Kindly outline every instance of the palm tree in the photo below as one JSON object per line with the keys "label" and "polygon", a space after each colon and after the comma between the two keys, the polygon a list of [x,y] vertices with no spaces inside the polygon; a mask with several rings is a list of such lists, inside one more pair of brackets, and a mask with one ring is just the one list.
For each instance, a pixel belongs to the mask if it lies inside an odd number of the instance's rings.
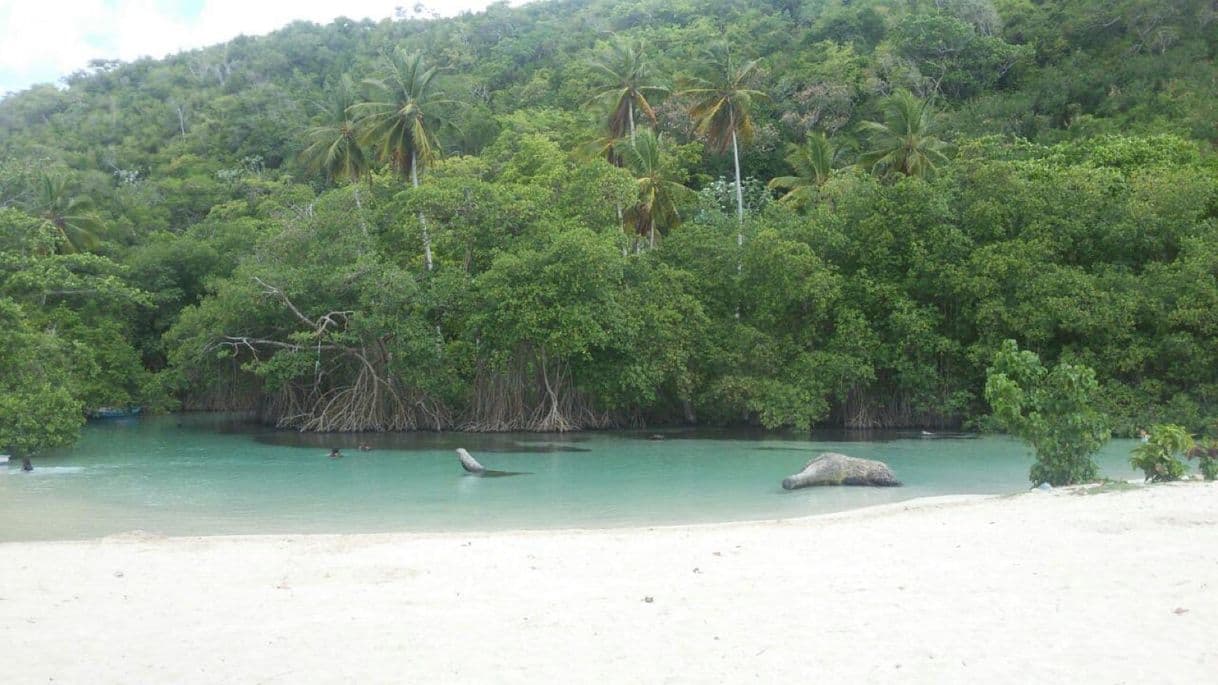
{"label": "palm tree", "polygon": [[[739,63],[725,45],[708,51],[706,63],[707,77],[692,77],[681,94],[693,98],[690,114],[696,123],[696,131],[706,138],[712,149],[719,153],[726,152],[729,146],[732,150],[735,170],[738,221],[743,224],[743,204],[739,156],[739,143],[750,141],[754,132],[750,111],[754,98],[764,98],[766,94],[748,87],[757,74],[758,59]],[[742,244],[744,237],[740,234],[737,241]]]}
{"label": "palm tree", "polygon": [[[387,72],[383,80],[370,79],[365,82],[379,92],[380,99],[353,105],[350,110],[358,116],[363,129],[362,142],[373,145],[378,156],[404,178],[408,175],[414,188],[418,188],[418,171],[440,156],[440,148],[436,135],[438,130],[451,124],[443,115],[444,106],[454,103],[443,98],[443,93],[431,89],[438,69],[426,63],[420,53],[408,53],[399,48],[383,56]],[[419,218],[424,246],[426,268],[430,271],[433,265],[430,240],[424,216],[420,211]]]}
{"label": "palm tree", "polygon": [[58,249],[66,253],[81,252],[96,246],[99,241],[97,234],[103,229],[103,224],[94,212],[92,200],[85,196],[73,196],[69,195],[66,175],[43,172],[37,181],[38,191],[34,200],[30,206],[31,211],[54,226],[63,240]]}
{"label": "palm tree", "polygon": [[869,134],[872,149],[860,157],[860,164],[874,172],[882,174],[898,173],[908,176],[928,177],[934,174],[938,165],[947,162],[952,147],[934,135],[935,117],[930,102],[921,100],[908,91],[899,90],[887,99],[884,107],[885,123],[863,122],[860,128]]}
{"label": "palm tree", "polygon": [[798,208],[806,206],[815,202],[819,189],[830,179],[837,156],[832,144],[823,132],[816,132],[808,136],[803,145],[788,145],[788,153],[785,159],[796,175],[773,178],[768,185],[772,189],[787,190],[778,202],[788,203]]}
{"label": "palm tree", "polygon": [[635,116],[636,109],[654,124],[656,120],[656,114],[647,98],[649,94],[660,94],[668,92],[666,88],[654,82],[644,56],[642,42],[619,38],[611,44],[608,54],[602,59],[592,60],[589,65],[600,80],[593,84],[588,104],[606,101],[611,105],[607,126],[610,137],[615,140],[626,137],[627,132],[633,140],[636,133]]}
{"label": "palm tree", "polygon": [[318,105],[324,117],[324,123],[306,130],[305,135],[310,144],[300,153],[308,166],[323,173],[331,183],[342,179],[354,184],[368,173],[369,167],[367,156],[358,138],[356,125],[350,110],[355,103],[355,87],[350,77],[344,74],[332,93],[329,101]]}
{"label": "palm tree", "polygon": [[664,232],[680,223],[679,204],[694,194],[691,190],[682,184],[680,178],[670,164],[663,159],[661,138],[648,128],[637,133],[633,141],[620,140],[616,151],[635,175],[639,194],[639,202],[628,213],[634,224],[637,235],[647,234],[650,246],[654,247],[657,227]]}

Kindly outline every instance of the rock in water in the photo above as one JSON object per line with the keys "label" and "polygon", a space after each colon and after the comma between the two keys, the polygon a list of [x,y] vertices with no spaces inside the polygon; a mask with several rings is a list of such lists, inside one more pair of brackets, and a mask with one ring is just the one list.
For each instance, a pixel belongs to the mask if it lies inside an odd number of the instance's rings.
{"label": "rock in water", "polygon": [[460,462],[465,471],[472,473],[481,474],[487,470],[464,448],[457,448],[456,451]]}
{"label": "rock in water", "polygon": [[836,453],[823,453],[808,462],[800,472],[784,479],[782,483],[783,488],[789,490],[811,486],[834,485],[874,486],[897,486],[901,485],[887,465],[878,461],[859,459]]}

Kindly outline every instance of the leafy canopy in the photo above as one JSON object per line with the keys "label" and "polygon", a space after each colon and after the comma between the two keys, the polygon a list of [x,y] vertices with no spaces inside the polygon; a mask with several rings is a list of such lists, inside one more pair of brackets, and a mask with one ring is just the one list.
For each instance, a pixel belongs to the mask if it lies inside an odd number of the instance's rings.
{"label": "leafy canopy", "polygon": [[1062,362],[1051,370],[1044,367],[1037,354],[1026,350],[1020,351],[1014,340],[1006,340],[996,354],[986,374],[985,397],[992,407],[995,423],[1029,444],[1035,452],[1036,459],[1029,476],[1034,484],[1068,485],[1092,481],[1098,477],[1098,468],[1091,458],[1109,438],[1108,418],[1096,408],[1099,399],[1099,387],[1091,368]]}

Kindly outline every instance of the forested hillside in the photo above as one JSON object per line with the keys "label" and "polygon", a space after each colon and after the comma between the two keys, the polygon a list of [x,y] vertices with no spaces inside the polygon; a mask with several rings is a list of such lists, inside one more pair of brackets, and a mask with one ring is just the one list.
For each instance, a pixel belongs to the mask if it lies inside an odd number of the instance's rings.
{"label": "forested hillside", "polygon": [[94,63],[59,86],[40,85],[0,100],[0,313],[7,342],[0,350],[0,445],[26,451],[71,440],[86,410],[104,406],[258,411],[267,421],[304,430],[556,430],[667,423],[956,427],[984,416],[985,367],[1008,337],[1043,357],[1092,366],[1119,431],[1165,419],[1200,428],[1218,417],[1218,3],[1213,0],[552,0],[450,19],[305,24],[159,60]]}

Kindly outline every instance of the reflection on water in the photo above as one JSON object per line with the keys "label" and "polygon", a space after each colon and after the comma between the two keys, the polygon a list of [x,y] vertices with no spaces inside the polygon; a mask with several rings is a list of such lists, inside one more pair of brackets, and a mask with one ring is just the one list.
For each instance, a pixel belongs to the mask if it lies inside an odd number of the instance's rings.
{"label": "reflection on water", "polygon": [[[0,465],[0,540],[94,537],[137,529],[174,535],[251,533],[417,531],[632,526],[801,516],[938,494],[1011,492],[1026,489],[1030,456],[1021,443],[998,437],[923,435],[919,431],[781,433],[723,430],[651,430],[550,435],[433,433],[389,434],[305,434],[271,429],[231,417],[186,415],[89,423],[78,446],[36,458],[34,473],[21,474],[19,464]],[[825,488],[786,492],[780,482],[822,450],[886,461],[906,485],[902,488]],[[1132,478],[1127,461],[1133,441],[1115,441],[1098,458],[1105,476]],[[465,476],[453,450],[463,446],[499,473],[521,477]],[[334,446],[344,450],[344,459],[326,458]]]}

